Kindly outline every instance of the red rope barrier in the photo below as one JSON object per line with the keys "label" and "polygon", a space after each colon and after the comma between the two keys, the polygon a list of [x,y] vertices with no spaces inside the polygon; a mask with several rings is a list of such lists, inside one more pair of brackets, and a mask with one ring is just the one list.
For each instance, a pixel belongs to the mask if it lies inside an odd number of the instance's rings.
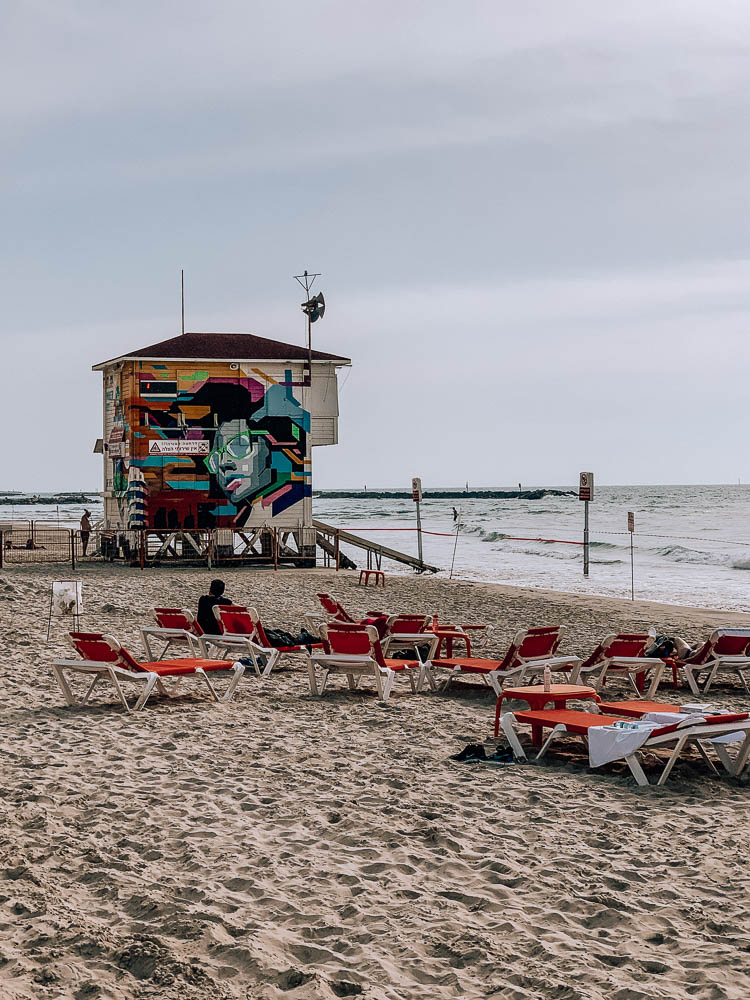
{"label": "red rope barrier", "polygon": [[[504,535],[497,541],[512,540],[519,540],[539,542],[547,542],[583,546],[583,541],[576,541],[535,537],[510,536]],[[392,532],[398,531],[417,532],[417,528],[382,528],[360,527],[362,528],[350,529],[339,528],[340,531],[358,532],[362,533],[383,531]],[[431,535],[443,537],[455,537],[455,533],[442,533],[421,529],[421,533]]]}

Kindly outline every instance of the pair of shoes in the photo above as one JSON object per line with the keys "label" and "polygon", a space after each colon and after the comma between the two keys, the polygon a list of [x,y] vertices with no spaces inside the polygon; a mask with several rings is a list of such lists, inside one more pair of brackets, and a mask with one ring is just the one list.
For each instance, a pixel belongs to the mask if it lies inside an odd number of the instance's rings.
{"label": "pair of shoes", "polygon": [[493,764],[507,764],[514,763],[515,759],[513,753],[510,749],[498,747],[492,755],[486,758],[486,763]]}
{"label": "pair of shoes", "polygon": [[487,759],[483,744],[468,744],[459,754],[451,755],[450,759],[459,762],[469,762],[484,761]]}

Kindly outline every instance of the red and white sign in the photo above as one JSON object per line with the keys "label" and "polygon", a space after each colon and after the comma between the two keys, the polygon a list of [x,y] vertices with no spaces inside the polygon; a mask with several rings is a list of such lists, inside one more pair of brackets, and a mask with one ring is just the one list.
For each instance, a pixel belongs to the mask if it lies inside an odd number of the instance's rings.
{"label": "red and white sign", "polygon": [[422,498],[422,485],[421,478],[415,476],[412,480],[412,497],[415,502],[421,502]]}
{"label": "red and white sign", "polygon": [[590,472],[581,472],[579,480],[579,500],[586,501],[590,501],[594,499],[594,474]]}
{"label": "red and white sign", "polygon": [[201,439],[191,440],[187,439],[183,440],[173,440],[153,440],[149,442],[149,455],[208,455],[210,451],[210,445],[208,440]]}
{"label": "red and white sign", "polygon": [[628,531],[632,533],[634,532],[635,528],[634,516],[634,512],[628,512],[627,518],[628,520]]}

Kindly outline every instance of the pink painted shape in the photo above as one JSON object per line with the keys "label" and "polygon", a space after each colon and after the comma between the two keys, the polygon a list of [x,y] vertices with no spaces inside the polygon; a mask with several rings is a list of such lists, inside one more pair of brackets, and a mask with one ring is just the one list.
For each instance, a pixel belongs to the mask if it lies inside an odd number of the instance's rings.
{"label": "pink painted shape", "polygon": [[292,489],[292,485],[288,484],[278,490],[262,499],[261,504],[264,508],[269,506],[278,498]]}

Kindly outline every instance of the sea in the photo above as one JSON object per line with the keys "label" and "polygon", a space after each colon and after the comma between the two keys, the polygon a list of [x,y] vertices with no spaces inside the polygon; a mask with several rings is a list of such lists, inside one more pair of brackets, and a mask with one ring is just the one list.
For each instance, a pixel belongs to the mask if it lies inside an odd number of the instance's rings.
{"label": "sea", "polygon": [[[750,484],[689,486],[598,486],[590,506],[590,564],[588,577],[583,576],[583,534],[584,504],[574,495],[543,495],[537,499],[476,498],[455,490],[450,497],[432,498],[427,491],[421,505],[423,561],[439,568],[439,576],[585,594],[641,599],[721,610],[750,611]],[[365,491],[315,491],[312,506],[317,519],[412,555],[417,556],[416,507],[409,493],[385,499],[373,487]],[[10,502],[0,506],[0,520],[34,520],[64,526],[77,525],[85,507],[80,503],[24,506]],[[412,573],[408,567],[385,559],[382,567],[389,573]],[[366,563],[363,551],[341,545],[360,567]],[[101,517],[102,503],[91,494],[92,522]],[[628,512],[634,513],[631,574],[631,535],[628,529]],[[471,492],[508,489],[513,487],[472,487]]]}

